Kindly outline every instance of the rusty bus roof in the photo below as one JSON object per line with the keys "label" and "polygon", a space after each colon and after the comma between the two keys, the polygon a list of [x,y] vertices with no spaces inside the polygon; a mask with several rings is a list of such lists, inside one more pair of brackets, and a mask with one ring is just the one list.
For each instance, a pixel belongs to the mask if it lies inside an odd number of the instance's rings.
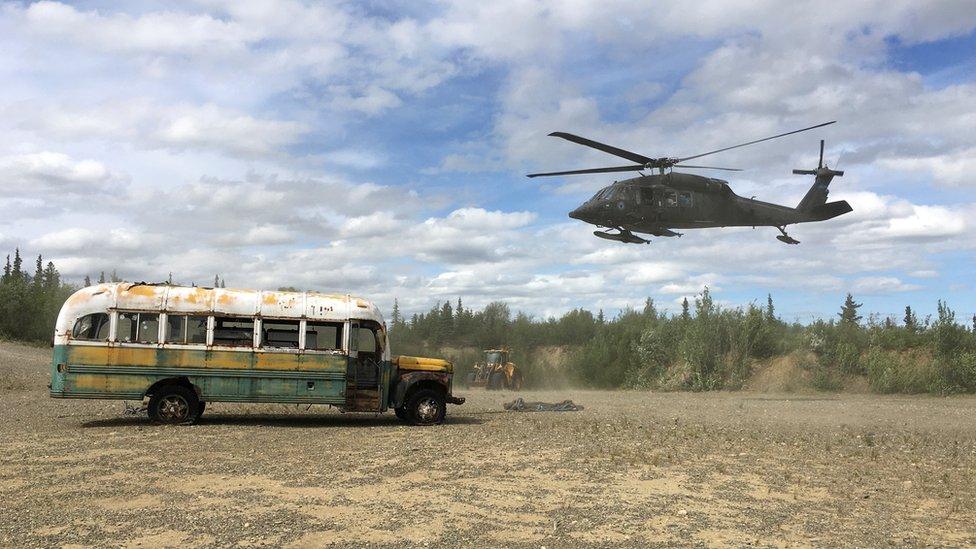
{"label": "rusty bus roof", "polygon": [[384,319],[378,308],[369,300],[349,295],[308,292],[269,291],[242,289],[194,287],[159,284],[121,282],[99,284],[81,289],[70,296],[62,307],[58,320],[58,332],[70,330],[70,326],[63,326],[61,322],[70,323],[84,314],[112,310],[154,311],[187,314],[198,313],[277,318],[305,318],[311,320],[342,321],[349,319],[372,320],[382,323]]}

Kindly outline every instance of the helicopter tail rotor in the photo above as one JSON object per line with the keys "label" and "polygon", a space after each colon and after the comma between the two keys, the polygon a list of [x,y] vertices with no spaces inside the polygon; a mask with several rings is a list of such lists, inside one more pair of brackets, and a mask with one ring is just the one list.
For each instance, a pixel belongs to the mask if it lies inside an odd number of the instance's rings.
{"label": "helicopter tail rotor", "polygon": [[[833,178],[843,176],[844,172],[840,170],[833,170],[823,165],[823,158],[825,141],[821,139],[820,146],[820,153],[817,170],[805,170],[795,169],[791,172],[800,175],[814,175],[816,180],[796,208],[798,211],[819,217],[828,213],[820,211],[825,206],[829,192],[828,187]],[[850,207],[844,202],[844,206],[850,211]],[[835,216],[841,214],[831,211],[831,212]]]}
{"label": "helicopter tail rotor", "polygon": [[792,173],[796,175],[813,175],[817,176],[829,174],[832,176],[842,177],[845,173],[841,170],[832,170],[824,166],[823,160],[825,140],[821,139],[820,142],[820,151],[819,155],[818,168],[814,170],[793,169]]}

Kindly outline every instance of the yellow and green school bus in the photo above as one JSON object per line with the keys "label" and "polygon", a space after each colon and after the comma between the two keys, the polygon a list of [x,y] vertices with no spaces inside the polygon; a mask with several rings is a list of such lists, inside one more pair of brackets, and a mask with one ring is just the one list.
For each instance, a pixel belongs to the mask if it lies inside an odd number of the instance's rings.
{"label": "yellow and green school bus", "polygon": [[193,287],[158,284],[109,283],[86,287],[73,294],[63,305],[56,323],[50,390],[51,397],[138,400],[148,399],[148,414],[155,422],[182,424],[196,422],[209,402],[249,402],[327,404],[349,412],[383,412],[392,407],[400,419],[418,425],[442,423],[447,403],[460,404],[465,400],[452,395],[453,365],[446,360],[402,356],[391,358],[384,320],[376,306],[367,300],[347,295]]}

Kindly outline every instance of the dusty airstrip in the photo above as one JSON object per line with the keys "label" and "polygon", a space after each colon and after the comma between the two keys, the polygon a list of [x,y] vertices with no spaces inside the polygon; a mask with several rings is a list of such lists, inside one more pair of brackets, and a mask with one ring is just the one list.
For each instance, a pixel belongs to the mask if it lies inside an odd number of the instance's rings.
{"label": "dusty airstrip", "polygon": [[0,343],[0,546],[111,546],[150,547],[188,545],[281,546],[443,544],[454,546],[613,546],[976,545],[976,397],[726,393],[703,394],[572,391],[522,393],[527,400],[573,400],[587,407],[582,413],[504,413],[500,407],[512,394],[460,390],[469,403],[450,409],[447,425],[427,428],[407,427],[388,416],[343,415],[325,408],[212,404],[199,426],[159,427],[140,417],[123,416],[120,402],[52,400],[46,391],[49,349]]}

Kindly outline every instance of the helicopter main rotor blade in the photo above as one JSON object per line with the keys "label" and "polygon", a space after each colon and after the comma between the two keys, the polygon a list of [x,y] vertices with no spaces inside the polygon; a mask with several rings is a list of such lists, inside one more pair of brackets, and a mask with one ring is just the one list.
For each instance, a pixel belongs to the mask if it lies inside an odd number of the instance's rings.
{"label": "helicopter main rotor blade", "polygon": [[552,132],[549,136],[559,137],[566,140],[602,151],[643,165],[654,162],[656,160],[630,151],[625,150],[592,140],[576,135],[563,132]]}
{"label": "helicopter main rotor blade", "polygon": [[831,121],[809,127],[784,133],[732,146],[723,148],[692,156],[677,159],[677,162],[680,162],[713,154],[758,143],[786,136],[818,128],[832,124],[833,124],[837,121]]}
{"label": "helicopter main rotor blade", "polygon": [[677,164],[673,167],[682,168],[709,169],[727,171],[731,171],[735,172],[739,171],[743,171],[742,169],[730,168],[710,166],[690,165],[682,164]]}
{"label": "helicopter main rotor blade", "polygon": [[616,172],[637,171],[644,169],[644,165],[630,165],[626,166],[586,169],[565,171],[556,172],[540,173],[527,174],[527,177],[531,178],[543,176],[573,175],[578,174],[609,173]]}

